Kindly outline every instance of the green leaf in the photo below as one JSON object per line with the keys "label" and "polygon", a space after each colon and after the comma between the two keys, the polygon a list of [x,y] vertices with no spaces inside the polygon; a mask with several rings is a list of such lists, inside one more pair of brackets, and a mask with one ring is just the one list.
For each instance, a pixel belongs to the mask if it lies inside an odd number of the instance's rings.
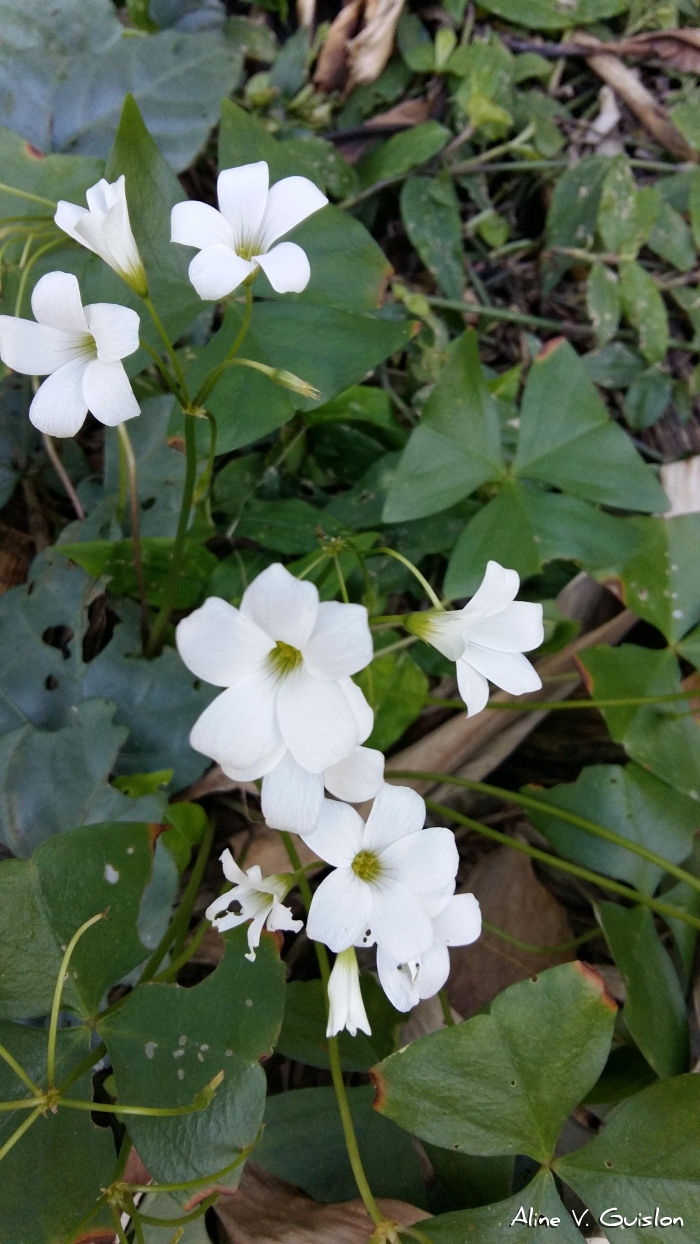
{"label": "green leaf", "polygon": [[596,384],[609,389],[627,388],[643,370],[645,366],[643,358],[635,351],[621,342],[615,342],[582,356],[581,361],[591,379]]}
{"label": "green leaf", "polygon": [[427,268],[432,273],[445,296],[452,299],[461,299],[465,281],[462,228],[459,204],[452,182],[439,178],[413,177],[405,183],[400,196],[401,216],[408,236]]}
{"label": "green leaf", "polygon": [[700,248],[700,170],[695,170],[691,176],[690,186],[688,200],[688,206],[690,217],[691,230],[694,244],[696,248]]}
{"label": "green leaf", "polygon": [[557,1233],[554,1238],[561,1244],[583,1244],[583,1237],[576,1228],[570,1214],[561,1201],[550,1171],[542,1169],[530,1184],[507,1200],[474,1209],[439,1215],[421,1225],[421,1232],[434,1244],[463,1244],[466,1239],[472,1244],[550,1244],[553,1227]]}
{"label": "green leaf", "polygon": [[611,269],[598,262],[591,267],[587,285],[587,307],[599,346],[604,346],[615,334],[618,327],[621,310],[621,301],[617,274]]}
{"label": "green leaf", "polygon": [[624,1044],[613,1047],[606,1065],[599,1079],[584,1099],[584,1104],[614,1104],[640,1091],[656,1081],[657,1077],[636,1046]]}
{"label": "green leaf", "polygon": [[[322,982],[316,979],[308,981],[292,981],[286,987],[284,1018],[276,1050],[286,1057],[310,1066],[329,1069],[326,1000]],[[360,978],[363,999],[372,1031],[371,1037],[360,1032],[353,1039],[345,1030],[339,1034],[339,1045],[343,1069],[352,1072],[366,1072],[378,1061],[392,1053],[396,1046],[398,1030],[404,1020],[389,1002],[380,986],[370,974],[363,973]]]}
{"label": "green leaf", "polygon": [[464,1209],[487,1205],[508,1198],[513,1185],[514,1158],[509,1156],[489,1157],[480,1157],[446,1149],[423,1142],[437,1178],[453,1203],[455,1209]]}
{"label": "green leaf", "polygon": [[359,161],[358,170],[362,187],[368,187],[383,179],[396,178],[425,163],[439,153],[452,137],[451,130],[435,121],[427,121],[405,132],[399,133],[380,143]]}
{"label": "green leaf", "polygon": [[[551,248],[592,248],[595,239],[596,225],[603,184],[610,168],[609,157],[591,156],[568,168],[559,178],[554,188],[547,218],[547,233],[548,243]],[[550,291],[561,276],[574,262],[571,257],[555,256],[545,277],[544,286],[546,292]]]}
{"label": "green leaf", "polygon": [[672,382],[669,376],[661,370],[657,364],[639,373],[633,380],[625,397],[623,410],[626,421],[632,429],[638,431],[654,425],[664,414],[671,399],[672,389]]}
{"label": "green leaf", "polygon": [[[358,1193],[347,1153],[335,1092],[331,1087],[293,1089],[267,1098],[265,1109],[265,1129],[262,1141],[255,1151],[255,1161],[273,1174],[300,1188],[319,1202],[330,1203],[352,1200]],[[425,1209],[425,1191],[417,1156],[410,1137],[372,1109],[373,1090],[367,1085],[346,1090],[361,1156],[373,1195],[380,1197],[394,1197]]]}
{"label": "green leaf", "polygon": [[[434,1144],[483,1156],[523,1152],[538,1161],[549,1162],[564,1120],[597,1079],[607,1059],[616,1010],[606,995],[601,977],[578,962],[555,967],[505,990],[495,998],[488,1013],[422,1038],[380,1064],[373,1073],[378,1095],[375,1107],[407,1129]],[[541,1042],[546,1040],[548,1057],[543,1061]]]}
{"label": "green leaf", "polygon": [[254,541],[265,548],[288,554],[298,554],[316,550],[320,552],[318,533],[321,528],[328,535],[338,534],[341,526],[333,519],[326,519],[325,512],[298,498],[272,501],[253,500],[248,504],[237,526],[237,535]]}
{"label": "green leaf", "polygon": [[[0,159],[3,171],[3,184],[55,201],[62,197],[73,202],[81,202],[87,189],[103,176],[104,165],[102,160],[85,156],[70,156],[55,154],[40,158],[20,136],[9,129],[0,128]],[[0,194],[0,217],[21,215],[51,217],[51,209],[46,205],[39,204],[2,190]]]}
{"label": "green leaf", "polygon": [[353,385],[326,404],[304,413],[304,422],[311,427],[333,422],[366,423],[381,430],[393,444],[404,444],[406,437],[404,430],[397,422],[394,416],[389,396],[383,389],[368,385]]}
{"label": "green leaf", "polygon": [[628,0],[576,0],[564,9],[556,0],[486,0],[482,7],[517,26],[540,30],[570,29],[572,25],[594,23],[614,16],[625,11],[629,7]]}
{"label": "green leaf", "polygon": [[167,819],[172,827],[163,834],[161,840],[164,846],[172,853],[180,873],[184,872],[190,862],[192,850],[201,840],[207,825],[207,814],[201,805],[185,801],[169,804]]}
{"label": "green leaf", "polygon": [[625,908],[615,903],[603,902],[598,905],[599,919],[615,962],[621,974],[626,990],[623,1018],[630,1033],[654,1071],[662,1078],[680,1074],[688,1069],[689,1040],[685,1001],[678,977],[669,955],[657,933],[651,911],[645,907]]}
{"label": "green leaf", "polygon": [[670,644],[679,639],[700,620],[700,586],[696,572],[697,543],[700,536],[700,514],[685,514],[670,518],[641,518],[633,521],[641,539],[638,550],[622,569],[622,579],[625,603],[641,617],[658,628]]}
{"label": "green leaf", "polygon": [[[622,745],[632,759],[696,801],[700,799],[700,730],[688,712],[686,702],[680,700],[676,703],[602,709],[611,737]],[[680,692],[680,673],[673,653],[670,649],[655,650],[626,643],[618,648],[601,647],[590,649],[579,658],[590,676],[594,698],[650,697]]]}
{"label": "green leaf", "polygon": [[[620,1207],[616,1214],[607,1214],[606,1236],[616,1243],[641,1244],[653,1237],[645,1226],[615,1227],[616,1218],[625,1212],[629,1223],[637,1213],[653,1218],[659,1206],[658,1220],[676,1217],[683,1218],[683,1230],[674,1232],[684,1244],[690,1244],[700,1230],[700,1077],[683,1075],[651,1086],[622,1105],[596,1138],[574,1153],[558,1159],[554,1166],[557,1175],[580,1195],[597,1219],[612,1206]],[[662,1238],[657,1228],[654,1235]]]}
{"label": "green leaf", "polygon": [[352,530],[375,528],[381,524],[388,491],[393,481],[400,458],[399,453],[387,453],[378,458],[376,462],[352,488],[333,497],[326,508],[326,513],[332,516]]}
{"label": "green leaf", "polygon": [[[117,596],[127,595],[138,598],[138,585],[134,561],[132,539],[115,542],[105,541],[89,541],[59,544],[57,548],[60,553],[76,562],[94,578],[105,576],[108,581],[108,591]],[[200,602],[210,576],[217,563],[216,556],[195,540],[185,542],[183,570],[178,584],[174,607],[183,610],[192,608]],[[141,546],[146,594],[148,603],[158,608],[163,602],[165,588],[172,562],[174,539],[169,537],[143,537]]]}
{"label": "green leaf", "polygon": [[[183,1217],[183,1208],[172,1195],[156,1193],[146,1195],[139,1204],[139,1210],[142,1215],[165,1219],[179,1219]],[[179,1244],[211,1244],[211,1239],[205,1223],[205,1216],[201,1215],[188,1223],[183,1227],[173,1226],[174,1233],[182,1230],[182,1235],[176,1237]],[[164,1227],[149,1225],[143,1222],[142,1227],[144,1244],[162,1244],[168,1237],[163,1235]]]}
{"label": "green leaf", "polygon": [[[679,864],[690,854],[698,817],[697,804],[633,762],[623,767],[615,765],[587,765],[574,784],[560,784],[548,790],[525,788],[542,801],[595,822]],[[528,814],[533,823],[562,855],[583,866],[627,882],[636,889],[650,895],[654,894],[662,875],[662,869],[631,852],[588,833],[583,829],[544,813],[530,810]]]}
{"label": "green leaf", "polygon": [[333,421],[320,426],[311,432],[309,439],[310,450],[317,465],[340,482],[354,484],[375,462],[378,454],[384,447],[374,435],[357,427]]}
{"label": "green leaf", "polygon": [[568,342],[550,344],[535,360],[530,370],[524,391],[520,417],[520,430],[514,468],[518,475],[543,481],[581,498],[623,509],[660,511],[667,507],[666,498],[650,470],[641,460],[624,433],[611,419],[578,355]]}
{"label": "green leaf", "polygon": [[666,200],[661,200],[658,214],[648,239],[649,248],[681,271],[690,271],[696,262],[691,231],[682,216]]}
{"label": "green leaf", "polygon": [[[190,989],[163,983],[148,983],[134,990],[118,1011],[97,1025],[110,1052],[120,1101],[161,1107],[187,1105],[222,1070],[226,1076],[206,1111],[167,1118],[135,1116],[126,1119],[130,1135],[148,1169],[158,1182],[180,1182],[212,1174],[234,1161],[238,1152],[256,1139],[264,1110],[265,1076],[258,1060],[270,1053],[278,1034],[283,1009],[284,967],[278,956],[275,938],[264,933],[253,964],[244,957],[246,929],[239,929],[225,935],[226,951],[222,964],[200,984]],[[241,1173],[240,1166],[216,1183],[226,1187],[236,1187]]]}
{"label": "green leaf", "polygon": [[636,189],[633,175],[627,160],[619,160],[614,162],[604,181],[598,217],[598,228],[605,248],[626,260],[634,259],[640,248],[648,237],[659,209],[659,195],[654,189],[651,196]]}
{"label": "green leaf", "polygon": [[29,1018],[49,1013],[63,950],[80,925],[99,912],[109,909],[108,918],[86,931],[74,950],[63,1002],[86,1018],[94,1015],[107,989],[141,962],[147,953],[136,932],[142,898],[151,874],[153,856],[150,826],[143,823],[95,825],[71,830],[42,844],[29,862],[11,860],[0,864],[0,920],[2,927],[0,982],[0,1012],[4,1018]]}
{"label": "green leaf", "polygon": [[365,745],[384,751],[401,736],[422,709],[428,690],[428,678],[407,652],[400,651],[377,656],[370,665],[357,676],[356,680],[374,710],[375,716],[373,730]]}
{"label": "green leaf", "polygon": [[[111,1182],[116,1156],[112,1130],[94,1125],[89,1112],[61,1109],[43,1114],[3,1159],[3,1173],[0,1185],[0,1237],[9,1244],[32,1240],[32,1244],[64,1244],[99,1199],[101,1190]],[[4,1023],[0,1025],[0,1042],[8,1048],[36,1082],[46,1083],[47,1030]],[[85,1027],[58,1032],[56,1068],[58,1081],[66,1077],[90,1051],[90,1033]],[[0,1064],[0,1099],[27,1098],[27,1090],[3,1060]],[[17,1127],[27,1119],[28,1110],[0,1114],[0,1145],[5,1144]],[[90,1101],[92,1096],[90,1074],[83,1075],[70,1087],[72,1097]],[[91,1221],[91,1227],[107,1235],[113,1219],[105,1205]]]}
{"label": "green leaf", "polygon": [[393,522],[421,517],[448,508],[486,482],[503,474],[498,416],[494,402],[485,383],[478,357],[478,339],[474,330],[469,330],[452,345],[447,362],[425,406],[420,424],[412,433],[389,491],[384,512],[385,521]]}
{"label": "green leaf", "polygon": [[626,316],[639,333],[639,349],[650,364],[660,362],[665,356],[668,346],[669,332],[668,319],[663,299],[650,274],[638,264],[634,262],[626,262],[620,264],[621,292],[623,309]]}
{"label": "green leaf", "polygon": [[538,573],[547,562],[557,559],[574,560],[590,572],[624,564],[632,555],[638,544],[637,532],[626,521],[610,516],[578,499],[529,487],[516,480],[507,483],[467,524],[454,547],[445,579],[444,590],[450,600],[473,594],[481,581],[489,560],[496,560],[517,570],[523,580]]}
{"label": "green leaf", "polygon": [[253,495],[261,481],[265,470],[265,456],[261,453],[252,453],[229,461],[215,477],[213,489],[212,505],[215,510],[220,510],[229,515],[237,515],[247,500]]}

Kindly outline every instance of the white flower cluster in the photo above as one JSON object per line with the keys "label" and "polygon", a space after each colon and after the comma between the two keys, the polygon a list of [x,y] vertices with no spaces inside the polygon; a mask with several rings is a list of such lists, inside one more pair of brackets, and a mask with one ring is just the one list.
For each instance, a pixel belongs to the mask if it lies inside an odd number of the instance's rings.
{"label": "white flower cluster", "polygon": [[[458,856],[451,830],[425,827],[425,804],[416,791],[384,783],[382,754],[362,745],[372,731],[373,712],[352,677],[371,662],[374,649],[364,606],[320,601],[315,585],[296,579],[281,564],[272,564],[246,589],[239,609],[212,597],[177,626],[177,645],[183,661],[196,676],[225,689],[200,716],[191,733],[192,747],[217,761],[228,775],[242,781],[262,778],[262,808],[269,826],[296,832],[333,869],[317,887],[308,916],[308,936],[327,945],[337,955],[330,982],[329,1036],[342,1029],[370,1031],[361,996],[355,948],[376,946],[378,975],[386,994],[402,1012],[441,989],[449,973],[449,947],[468,944],[480,935],[479,905],[471,894],[455,895]],[[542,643],[542,606],[513,600],[519,587],[518,574],[490,561],[481,588],[462,611],[413,615],[411,627],[457,662],[459,685],[473,713],[488,702],[488,679],[515,693],[540,687],[539,677],[522,653]],[[296,927],[282,901],[294,882],[294,876],[263,878],[255,867],[242,874],[227,851],[223,857],[225,875],[237,884],[210,906],[207,915],[222,931],[250,919],[249,945],[252,956],[265,923],[270,930]],[[350,804],[374,800],[366,823]]]}
{"label": "white flower cluster", "polygon": [[[104,425],[114,426],[141,413],[122,362],[139,348],[139,315],[132,309],[113,304],[82,304],[76,276],[56,270],[39,279],[30,298],[35,321],[0,315],[0,359],[13,370],[28,375],[49,376],[33,399],[29,413],[30,421],[42,432],[61,437],[73,436],[80,428],[89,409]],[[222,171],[217,185],[221,212],[204,203],[184,202],[172,208],[171,240],[200,250],[190,266],[190,279],[202,299],[221,299],[262,269],[276,292],[302,292],[311,277],[308,259],[302,248],[291,242],[274,243],[329,200],[305,177],[284,178],[269,189],[269,171],[265,161]],[[112,184],[103,179],[87,191],[87,209],[62,200],[57,206],[54,221],[68,236],[102,258],[140,298],[148,298],[148,280],[130,224],[124,175]]]}

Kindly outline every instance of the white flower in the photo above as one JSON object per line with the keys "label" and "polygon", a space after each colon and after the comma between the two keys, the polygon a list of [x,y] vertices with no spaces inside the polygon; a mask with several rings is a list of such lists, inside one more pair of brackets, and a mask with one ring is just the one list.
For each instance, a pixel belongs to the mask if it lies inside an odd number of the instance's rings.
{"label": "white flower", "polygon": [[[236,863],[230,851],[226,849],[220,857],[225,877],[234,884],[233,888],[217,898],[207,909],[205,915],[220,933],[251,920],[248,930],[248,940],[249,952],[244,956],[251,961],[255,960],[263,925],[271,932],[280,930],[299,931],[303,926],[303,922],[293,918],[291,912],[282,902],[293,883],[291,875],[272,875],[263,879],[259,865],[252,866],[245,874]],[[229,911],[232,903],[239,908],[239,912]]]}
{"label": "white flower", "polygon": [[141,413],[121,359],[135,352],[139,345],[139,317],[134,310],[113,304],[101,303],[82,306],[77,278],[71,274],[55,271],[42,276],[34,288],[30,303],[37,322],[0,315],[0,358],[11,370],[30,375],[49,375],[33,399],[29,412],[30,421],[41,431],[56,436],[71,436],[79,430],[89,409],[103,424],[114,426]]}
{"label": "white flower", "polygon": [[284,178],[269,189],[269,169],[265,161],[224,170],[218,177],[217,188],[219,211],[204,203],[192,201],[175,204],[171,216],[171,238],[173,242],[198,248],[199,252],[189,266],[190,279],[201,299],[217,300],[227,295],[261,267],[276,293],[302,292],[310,280],[310,266],[304,250],[294,243],[286,242],[273,246],[276,241],[309,216],[327,204],[327,197],[307,178],[296,176]]}
{"label": "white flower", "polygon": [[371,731],[374,716],[362,693],[349,676],[368,664],[374,654],[365,608],[359,605],[320,601],[316,586],[293,576],[278,562],[261,573],[245,591],[239,610],[215,596],[177,625],[177,646],[184,663],[199,678],[226,689],[196,721],[189,739],[194,749],[218,761],[226,774],[241,782],[264,776],[263,805],[269,825],[312,833],[322,806],[324,779],[331,790],[360,799],[362,789],[373,791],[380,782],[381,755],[358,747]]}
{"label": "white flower", "polygon": [[452,832],[445,828],[423,828],[426,808],[421,797],[410,788],[385,785],[375,800],[366,825],[356,811],[344,803],[327,800],[311,840],[315,852],[336,869],[320,883],[313,897],[307,924],[308,937],[325,943],[336,953],[352,945],[377,944],[399,962],[414,960],[433,943],[433,927],[420,897],[443,890],[445,904],[453,891],[459,859]]}
{"label": "white flower", "polygon": [[434,996],[446,982],[450,969],[449,946],[467,945],[477,940],[481,932],[481,915],[478,901],[473,894],[453,895],[432,918],[433,944],[415,960],[401,962],[391,956],[380,946],[377,952],[377,968],[381,984],[391,1003],[400,1011],[409,1011],[422,999]]}
{"label": "white flower", "polygon": [[507,692],[517,695],[539,689],[542,685],[539,675],[523,653],[539,647],[543,641],[542,606],[536,603],[515,601],[520,581],[517,572],[503,567],[494,561],[489,561],[484,578],[477,592],[462,610],[442,613],[428,612],[412,614],[408,622],[408,628],[451,660],[455,660],[458,685],[470,716],[479,712],[487,705],[489,696],[488,680]]}
{"label": "white flower", "polygon": [[357,961],[354,949],[350,947],[337,955],[328,983],[329,1015],[326,1036],[331,1037],[346,1028],[354,1038],[359,1029],[371,1036],[371,1030],[362,998]]}
{"label": "white flower", "polygon": [[86,192],[87,209],[63,200],[58,202],[54,219],[57,226],[82,245],[100,256],[132,289],[140,298],[148,295],[148,284],[143,264],[131,228],[125,189],[125,178],[122,174],[114,184],[102,179]]}

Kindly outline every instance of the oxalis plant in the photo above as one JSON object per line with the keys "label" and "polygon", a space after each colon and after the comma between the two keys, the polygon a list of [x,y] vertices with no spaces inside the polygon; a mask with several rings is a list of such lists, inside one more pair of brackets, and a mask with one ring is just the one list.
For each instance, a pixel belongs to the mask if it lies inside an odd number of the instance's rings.
{"label": "oxalis plant", "polygon": [[[189,593],[202,553],[191,537],[208,506],[221,427],[227,452],[285,421],[271,408],[281,392],[312,403],[321,393],[304,375],[305,353],[292,329],[302,304],[284,299],[313,287],[315,252],[331,279],[346,240],[362,283],[377,258],[313,183],[292,171],[276,177],[263,157],[221,166],[217,208],[183,198],[155,150],[132,101],[127,100],[107,176],[85,188],[86,205],[3,188],[45,209],[17,290],[16,315],[0,317],[0,358],[11,371],[36,379],[28,415],[60,470],[53,438],[75,436],[89,411],[116,434],[117,510],[98,500],[81,537],[70,531],[39,568],[17,606],[28,634],[41,636],[47,599],[85,636],[84,617],[108,575],[138,599],[139,611],[91,661],[51,645],[56,673],[36,640],[42,687],[14,685],[6,697],[30,723],[43,712],[44,750],[61,731],[103,742],[107,774],[126,736],[104,699],[112,696],[150,766],[95,785],[83,821],[42,828],[29,815],[12,819],[14,857],[0,867],[0,1241],[189,1241],[189,1227],[236,1187],[247,1157],[289,1175],[279,1153],[284,1115],[266,1111],[263,1061],[276,1049],[331,1070],[335,1120],[375,1244],[408,1239],[448,1244],[580,1239],[595,1216],[611,1239],[696,1241],[699,1230],[700,1077],[686,1074],[687,1050],[667,1019],[682,1010],[681,988],[652,920],[663,917],[688,961],[699,925],[700,881],[687,863],[696,822],[697,791],[673,791],[675,826],[665,854],[546,793],[513,793],[462,776],[386,769],[383,751],[371,745],[374,639],[390,634],[396,651],[419,640],[456,676],[460,710],[476,716],[489,704],[489,683],[516,697],[543,687],[528,657],[545,639],[542,604],[518,599],[519,573],[492,558],[461,609],[441,596],[408,555],[365,534],[318,532],[317,549],[290,568],[275,559],[248,578],[238,606],[214,592],[194,610]],[[622,901],[591,900],[610,944],[652,959],[664,992],[656,1031],[626,1007],[624,1026],[598,972],[569,961],[506,989],[485,1012],[456,1024],[445,990],[452,948],[477,941],[483,924],[475,895],[457,892],[457,834],[466,827]],[[268,876],[222,852],[221,894],[203,911],[196,905],[216,829],[200,805],[161,797],[176,768],[182,788],[200,773],[191,756],[215,762],[234,784],[257,783],[265,824],[280,835],[289,868]],[[147,425],[164,399],[173,407],[185,458],[174,538],[141,537],[143,483],[150,469]],[[325,310],[314,320],[347,387],[407,343],[412,321],[374,316]],[[487,405],[473,334],[460,338],[406,451],[387,503],[401,516],[430,438],[447,437],[440,403],[461,385]],[[559,855],[503,833],[402,785],[410,777],[506,797],[526,810]],[[589,666],[598,706],[616,713],[621,738],[638,711],[683,714],[687,693],[651,675],[636,694],[606,696],[606,667],[601,656]],[[429,1216],[411,1137],[417,1137],[445,1188],[479,1172],[494,1194],[475,1206]],[[374,610],[368,550],[397,562],[413,578],[420,609],[390,616]],[[619,1103],[595,1138],[571,1153],[556,1148],[566,1119],[586,1102]],[[240,368],[262,384],[252,430],[239,428],[222,383]],[[302,932],[314,945],[320,979],[285,985],[284,935]],[[422,1000],[439,997],[445,1027],[396,1050],[398,1024]],[[212,926],[223,938],[222,962],[202,983],[185,990],[177,981]],[[526,446],[512,471],[482,452],[479,483],[499,479],[510,497],[528,496]],[[192,352],[177,345],[195,296],[218,316],[209,344]],[[173,718],[171,753],[156,750],[145,726],[149,695]],[[387,1165],[404,1175],[409,1214],[390,1213],[382,1199]],[[86,753],[76,752],[74,774],[60,773],[51,750],[34,756],[55,785],[82,781]],[[652,765],[626,769],[627,799],[654,797]],[[59,249],[67,264],[40,274],[25,306],[30,267]],[[642,1069],[615,1060],[631,1031],[644,1056]],[[347,1087],[347,1073],[368,1071],[374,1083],[374,1115],[364,1086]],[[10,718],[7,736],[25,744],[32,727]],[[360,972],[357,952],[375,950],[376,973]],[[130,538],[103,536],[130,512]],[[350,599],[350,575],[365,585],[365,604]],[[538,366],[574,367],[557,349]],[[187,742],[174,706],[188,700]],[[35,224],[22,218],[7,225],[14,239]],[[185,260],[194,296],[174,278]],[[630,963],[633,1000],[639,1006],[637,965]],[[448,452],[442,483],[456,485]],[[553,949],[565,954],[598,931]],[[115,651],[130,673],[117,681]],[[328,866],[313,892],[309,872]],[[180,874],[190,871],[172,915]],[[590,847],[571,847],[574,828]]]}

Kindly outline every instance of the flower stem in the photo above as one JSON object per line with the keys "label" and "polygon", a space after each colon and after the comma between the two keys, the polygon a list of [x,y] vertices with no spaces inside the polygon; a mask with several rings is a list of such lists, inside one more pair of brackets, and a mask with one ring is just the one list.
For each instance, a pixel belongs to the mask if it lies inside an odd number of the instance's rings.
{"label": "flower stem", "polygon": [[451,1008],[445,987],[444,986],[438,991],[438,995],[446,1026],[448,1027],[455,1026],[455,1021],[453,1017]]}
{"label": "flower stem", "polygon": [[92,926],[104,918],[106,913],[101,911],[85,922],[74,933],[67,946],[60,964],[58,976],[55,987],[50,1020],[47,1053],[47,1081],[49,1090],[54,1087],[55,1071],[55,1062],[58,1022],[64,985],[67,974],[69,963],[76,945],[85,932]]}
{"label": "flower stem", "polygon": [[210,374],[200,387],[193,400],[192,405],[195,409],[203,406],[221,376],[235,358],[249,329],[252,313],[253,300],[252,287],[252,281],[245,283],[245,291],[246,305],[241,327],[231,347],[223,360]]}
{"label": "flower stem", "polygon": [[[20,315],[24,295],[28,279],[34,264],[46,253],[56,248],[63,243],[63,238],[52,240],[41,247],[24,263],[20,265],[23,269],[18,289],[14,312],[15,317]],[[27,242],[31,241],[31,235]]]}
{"label": "flower stem", "polygon": [[516,948],[532,954],[549,955],[554,955],[567,952],[597,937],[603,936],[601,929],[597,928],[590,930],[576,938],[558,944],[548,945],[537,945],[525,942],[507,933],[503,930],[482,919],[482,928],[492,934]]}
{"label": "flower stem", "polygon": [[[623,697],[608,699],[573,699],[556,701],[490,702],[487,706],[489,710],[512,711],[542,711],[597,708],[598,709],[646,706],[682,700],[698,699],[698,692],[689,690],[656,696]],[[423,703],[464,710],[464,704],[462,700],[427,696]],[[568,678],[576,676],[569,674]]]}
{"label": "flower stem", "polygon": [[5,193],[19,197],[29,201],[38,203],[42,205],[47,206],[55,210],[57,207],[57,202],[24,190],[13,187],[0,182],[0,192]]}
{"label": "flower stem", "polygon": [[182,367],[163,324],[149,295],[147,295],[142,299],[148,310],[158,333],[162,341],[176,377],[180,392],[180,396],[183,407],[190,407],[190,402],[188,389]]}
{"label": "flower stem", "polygon": [[520,852],[547,865],[617,894],[633,903],[645,906],[667,918],[675,918],[700,931],[700,920],[686,912],[642,893],[629,886],[618,883],[602,875],[574,864],[493,829],[446,806],[426,798],[426,806],[439,815],[457,822],[500,844]]}
{"label": "flower stem", "polygon": [[196,480],[197,464],[196,426],[193,415],[185,415],[186,460],[187,464],[179,520],[173,550],[172,562],[163,593],[163,602],[154,623],[146,649],[146,655],[151,657],[156,655],[161,651],[164,634],[175,602],[185,551],[185,545]]}
{"label": "flower stem", "polygon": [[402,554],[388,547],[378,547],[371,550],[372,555],[377,554],[385,554],[394,558],[403,564],[414,576],[421,584],[430,599],[436,610],[442,612],[446,609],[427,580],[413,563]]}
{"label": "flower stem", "polygon": [[78,520],[85,520],[85,511],[69,476],[62,462],[52,437],[48,433],[43,433],[42,438],[46,452],[52,464],[75,511]]}
{"label": "flower stem", "polygon": [[177,912],[145,966],[138,983],[143,984],[153,979],[163,958],[171,945],[175,943],[174,951],[176,955],[180,952],[185,939],[195,901],[210,852],[214,835],[214,821],[209,819],[198,850],[197,858]]}
{"label": "flower stem", "polygon": [[19,1126],[0,1149],[0,1162],[41,1115],[45,1109],[43,1101]]}
{"label": "flower stem", "polygon": [[341,596],[344,603],[349,603],[349,597],[345,580],[339,559],[340,558],[336,557],[334,558],[336,574],[338,579]]}
{"label": "flower stem", "polygon": [[120,460],[124,460],[129,487],[131,530],[134,567],[137,581],[140,605],[141,637],[144,651],[147,647],[149,638],[150,618],[144,573],[140,538],[137,466],[132,444],[125,423],[120,423],[117,428],[119,440]]}
{"label": "flower stem", "polygon": [[10,1067],[26,1087],[37,1097],[41,1095],[41,1088],[35,1083],[24,1069],[4,1045],[0,1045],[0,1056]]}

